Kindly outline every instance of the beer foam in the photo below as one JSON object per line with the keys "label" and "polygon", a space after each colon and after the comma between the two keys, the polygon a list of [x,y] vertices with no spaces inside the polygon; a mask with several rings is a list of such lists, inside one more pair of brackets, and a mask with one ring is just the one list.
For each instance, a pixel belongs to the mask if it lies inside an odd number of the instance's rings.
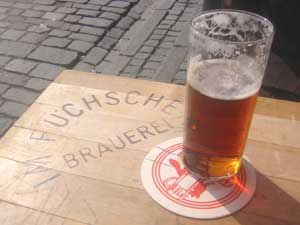
{"label": "beer foam", "polygon": [[199,92],[207,96],[218,99],[227,100],[234,100],[243,99],[248,97],[258,92],[262,80],[261,71],[255,66],[254,62],[246,65],[240,61],[236,60],[223,59],[219,59],[205,60],[202,61],[196,57],[192,59],[188,70],[188,74],[187,81],[189,85]]}

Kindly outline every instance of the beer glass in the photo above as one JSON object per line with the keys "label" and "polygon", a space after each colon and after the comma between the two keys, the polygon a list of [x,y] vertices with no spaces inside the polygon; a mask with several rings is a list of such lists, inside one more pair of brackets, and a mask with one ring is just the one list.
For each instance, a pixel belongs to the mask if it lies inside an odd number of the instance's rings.
{"label": "beer glass", "polygon": [[238,172],[241,165],[243,153],[258,94],[262,81],[270,50],[274,32],[274,28],[270,21],[258,15],[246,11],[230,10],[216,10],[205,12],[192,20],[190,35],[189,63],[187,75],[184,135],[183,146],[183,162],[187,168],[203,177],[223,178],[232,176]]}

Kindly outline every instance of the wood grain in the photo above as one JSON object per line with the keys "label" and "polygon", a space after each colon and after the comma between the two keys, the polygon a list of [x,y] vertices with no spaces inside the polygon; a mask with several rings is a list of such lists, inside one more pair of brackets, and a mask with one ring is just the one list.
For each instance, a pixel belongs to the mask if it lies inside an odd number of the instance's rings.
{"label": "wood grain", "polygon": [[0,181],[0,224],[9,225],[21,224],[48,225],[92,225],[119,224],[146,225],[168,224],[172,225],[217,224],[228,224],[239,225],[262,224],[267,225],[300,224],[300,163],[300,112],[299,103],[295,103],[259,98],[257,105],[245,151],[246,156],[257,170],[258,178],[257,190],[254,198],[244,209],[226,218],[202,221],[189,219],[172,214],[161,207],[146,194],[142,185],[140,175],[140,166],[146,154],[156,145],[168,139],[181,136],[183,131],[184,99],[184,87],[175,85],[96,74],[78,72],[66,70],[42,94],[6,134],[0,141],[0,171],[2,175]]}

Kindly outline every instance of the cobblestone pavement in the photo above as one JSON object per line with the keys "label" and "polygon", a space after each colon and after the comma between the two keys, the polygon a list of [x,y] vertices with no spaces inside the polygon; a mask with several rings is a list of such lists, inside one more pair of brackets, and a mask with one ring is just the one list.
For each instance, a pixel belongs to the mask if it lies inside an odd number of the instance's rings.
{"label": "cobblestone pavement", "polygon": [[142,79],[149,79],[180,84],[185,84],[186,74],[187,32],[188,23],[195,14],[201,10],[203,0],[0,0],[0,136],[2,136],[13,123],[33,102],[39,95],[58,75],[65,68],[91,72],[96,72]]}

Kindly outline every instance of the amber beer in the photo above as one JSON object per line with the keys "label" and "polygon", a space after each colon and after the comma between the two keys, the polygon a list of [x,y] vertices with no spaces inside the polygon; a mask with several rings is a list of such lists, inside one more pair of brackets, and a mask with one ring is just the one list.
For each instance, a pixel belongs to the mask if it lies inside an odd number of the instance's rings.
{"label": "amber beer", "polygon": [[259,81],[255,82],[256,71],[243,68],[239,66],[239,62],[231,60],[209,60],[198,62],[196,58],[190,65],[186,90],[185,132],[184,135],[183,160],[188,169],[201,175],[207,177],[225,177],[235,174],[239,170],[244,149],[256,101],[259,85]]}

